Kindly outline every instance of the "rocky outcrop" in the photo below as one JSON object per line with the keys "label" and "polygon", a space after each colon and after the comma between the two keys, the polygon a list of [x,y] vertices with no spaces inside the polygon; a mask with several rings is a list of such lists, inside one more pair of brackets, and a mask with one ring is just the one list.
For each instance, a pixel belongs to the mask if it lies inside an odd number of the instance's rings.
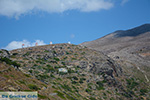
{"label": "rocky outcrop", "polygon": [[0,51],[0,57],[9,57],[10,55],[9,51],[2,49]]}

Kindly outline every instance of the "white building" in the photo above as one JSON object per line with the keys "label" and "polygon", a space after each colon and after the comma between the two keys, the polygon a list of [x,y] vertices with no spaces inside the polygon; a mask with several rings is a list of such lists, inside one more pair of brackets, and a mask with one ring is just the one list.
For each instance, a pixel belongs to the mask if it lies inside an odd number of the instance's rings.
{"label": "white building", "polygon": [[67,73],[69,71],[65,68],[60,68],[58,69],[60,73],[61,72]]}
{"label": "white building", "polygon": [[50,44],[53,44],[51,41]]}
{"label": "white building", "polygon": [[68,43],[69,44],[71,44],[70,40]]}
{"label": "white building", "polygon": [[74,66],[69,66],[68,64],[67,68],[72,68]]}
{"label": "white building", "polygon": [[38,46],[38,43],[35,43],[35,46]]}

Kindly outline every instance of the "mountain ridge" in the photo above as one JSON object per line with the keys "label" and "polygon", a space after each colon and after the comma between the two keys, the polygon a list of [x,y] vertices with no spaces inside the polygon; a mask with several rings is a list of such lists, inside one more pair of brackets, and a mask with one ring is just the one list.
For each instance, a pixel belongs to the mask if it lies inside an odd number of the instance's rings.
{"label": "mountain ridge", "polygon": [[[150,32],[150,24],[148,23],[146,24],[145,24],[138,26],[137,27],[125,30],[118,30],[108,34],[100,38],[94,40],[97,40],[103,38],[104,38],[110,35],[114,35],[115,38],[119,37],[128,36],[134,36],[133,34],[132,34],[134,32],[134,31],[138,31],[138,34],[137,32],[135,35],[136,37],[137,35],[141,35],[143,33]],[[86,41],[86,42],[81,43],[81,45],[87,42],[91,42],[90,41]],[[133,32],[131,33],[129,33],[127,32],[132,31],[130,32]],[[139,31],[139,30],[143,30],[141,31],[139,33]],[[146,30],[143,29],[146,28]],[[129,34],[125,34],[127,33],[128,33]],[[79,43],[79,45],[80,45],[80,44]]]}
{"label": "mountain ridge", "polygon": [[144,24],[142,25],[131,29],[119,31],[117,32],[113,32],[116,33],[115,37],[119,37],[130,36],[137,36],[143,33],[150,32],[150,24]]}
{"label": "mountain ridge", "polygon": [[[150,51],[150,45],[149,47],[150,41],[150,24],[145,24],[135,28],[124,31],[117,31],[107,35],[101,38],[97,39],[93,41],[87,42],[82,43],[81,45],[88,47],[88,48],[103,52],[103,53],[107,55],[114,60],[124,67],[124,69],[125,69],[132,73],[133,71],[137,73],[136,74],[135,76],[140,77],[142,78],[140,79],[145,79],[145,81],[149,82],[150,76],[149,77],[150,71],[149,73],[150,65],[150,55],[149,57]],[[138,73],[139,72],[143,75],[139,76]]]}

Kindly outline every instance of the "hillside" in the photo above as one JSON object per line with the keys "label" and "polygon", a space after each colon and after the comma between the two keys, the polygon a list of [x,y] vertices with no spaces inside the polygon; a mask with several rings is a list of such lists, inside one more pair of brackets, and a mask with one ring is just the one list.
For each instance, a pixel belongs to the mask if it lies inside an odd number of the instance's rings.
{"label": "hillside", "polygon": [[99,51],[100,51],[107,55],[114,60],[120,64],[126,72],[126,73],[130,74],[129,73],[135,77],[139,78],[146,82],[150,83],[150,24],[145,24],[138,27],[131,29],[123,31],[116,31],[106,36],[93,41],[83,43],[80,45],[86,46],[89,48]]}
{"label": "hillside", "polygon": [[150,98],[148,94],[149,88],[148,83],[147,83],[140,79],[135,77],[130,74],[126,73],[126,70],[122,69],[122,65],[119,64],[112,59],[108,57],[101,52],[84,47],[84,46],[68,44],[55,44],[53,45],[48,45],[25,48],[13,50],[12,51],[0,50],[0,77],[3,82],[0,82],[1,91],[39,91],[39,99],[52,100],[59,100],[63,99],[70,100],[104,100],[102,99],[111,100],[118,100],[122,99],[126,100],[135,99],[141,99]]}

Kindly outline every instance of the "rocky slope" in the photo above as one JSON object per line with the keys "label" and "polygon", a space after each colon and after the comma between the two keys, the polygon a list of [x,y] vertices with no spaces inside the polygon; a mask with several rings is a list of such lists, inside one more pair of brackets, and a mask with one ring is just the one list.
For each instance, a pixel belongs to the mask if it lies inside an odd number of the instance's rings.
{"label": "rocky slope", "polygon": [[138,27],[131,29],[123,31],[117,31],[110,34],[106,36],[93,41],[82,43],[81,45],[87,46],[87,47],[95,50],[100,51],[107,55],[120,64],[126,72],[127,73],[143,80],[149,83],[150,81],[150,24],[145,24]]}
{"label": "rocky slope", "polygon": [[49,45],[26,48],[9,51],[4,50],[0,50],[0,77],[2,82],[0,82],[0,87],[1,91],[38,91],[39,95],[39,99],[52,100],[59,100],[63,99],[70,100],[105,100],[103,99],[110,100],[118,100],[122,99],[126,100],[135,99],[149,99],[149,89],[148,84],[140,79],[134,77],[129,74],[126,74],[126,71],[116,62],[112,59],[108,57],[101,52],[87,48],[83,46],[68,44],[56,44],[52,45]]}

